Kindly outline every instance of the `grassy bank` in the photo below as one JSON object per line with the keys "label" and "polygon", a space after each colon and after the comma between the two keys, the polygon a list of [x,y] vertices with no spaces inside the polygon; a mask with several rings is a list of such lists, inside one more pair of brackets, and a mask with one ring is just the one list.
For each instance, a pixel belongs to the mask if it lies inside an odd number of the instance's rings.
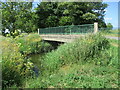
{"label": "grassy bank", "polygon": [[27,58],[26,58],[29,54],[33,54],[37,53],[46,52],[50,51],[52,48],[53,47],[49,44],[42,41],[41,37],[37,34],[22,34],[20,35],[15,38],[9,37],[5,37],[1,36],[0,41],[0,45],[2,52],[1,56],[2,58],[2,59],[0,63],[2,63],[2,84],[3,88],[5,87],[9,87],[14,84],[18,86],[21,86],[23,82],[25,79],[26,78],[33,75],[34,73],[32,69],[34,68],[34,63],[32,63],[32,61]]}
{"label": "grassy bank", "polygon": [[40,61],[40,73],[38,77],[33,77],[33,73],[32,69],[34,65],[29,59],[25,58],[28,55],[32,53],[36,53],[48,51],[50,46],[49,44],[42,42],[41,38],[36,34],[31,34],[29,35],[22,35],[15,38],[10,38],[2,37],[2,40],[1,45],[3,53],[2,58],[2,65],[3,83],[4,87],[19,88],[17,87],[28,88],[117,88],[118,86],[118,42],[117,40],[113,40],[107,39],[100,35],[101,34],[93,35],[89,35],[84,38],[77,39],[77,40],[71,43],[66,43],[60,46],[59,46],[57,50],[54,50],[46,54]]}
{"label": "grassy bank", "polygon": [[119,30],[120,32],[119,28],[118,30],[112,30],[102,31],[101,33],[106,36],[116,37],[120,37],[120,33]]}
{"label": "grassy bank", "polygon": [[[47,54],[41,62],[42,70],[42,72],[38,78],[30,78],[24,82],[23,87],[30,88],[117,88],[118,86],[118,47],[112,45],[111,43],[112,41],[105,38],[100,35],[90,35],[85,38],[76,40],[75,42],[65,44],[60,46],[58,49]],[[117,41],[113,41],[114,43]]]}

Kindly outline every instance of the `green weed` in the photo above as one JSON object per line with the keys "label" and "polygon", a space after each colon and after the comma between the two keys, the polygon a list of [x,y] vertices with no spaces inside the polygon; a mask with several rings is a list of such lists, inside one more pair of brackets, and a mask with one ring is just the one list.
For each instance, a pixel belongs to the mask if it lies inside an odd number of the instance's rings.
{"label": "green weed", "polygon": [[42,74],[36,79],[30,79],[27,81],[26,82],[27,84],[23,87],[38,88],[118,88],[118,66],[117,64],[118,60],[117,56],[118,54],[117,49],[119,48],[110,45],[109,40],[99,35],[90,35],[86,37],[75,41],[75,42],[62,45],[56,50],[49,53],[45,56],[41,63],[43,68]]}
{"label": "green weed", "polygon": [[[79,39],[74,42],[65,44],[61,46],[55,51],[48,53],[43,61],[43,66],[47,69],[52,71],[60,67],[60,66],[74,63],[80,63],[78,64],[82,63],[80,64],[87,62],[92,62],[92,61],[97,64],[99,63],[100,64],[103,62],[107,62],[103,64],[107,64],[109,62],[104,60],[106,58],[108,58],[108,56],[102,55],[108,52],[104,52],[110,47],[108,40],[105,38],[101,36],[97,35],[91,35],[86,37],[85,37],[81,39]],[[104,57],[101,59],[99,58]]]}
{"label": "green weed", "polygon": [[29,61],[24,60],[24,58],[19,51],[19,48],[12,38],[7,38],[3,37],[0,45],[2,52],[2,57],[1,55],[2,59],[2,85],[3,87],[10,86],[14,84],[21,85],[22,81],[24,76],[28,76],[32,73],[31,72],[30,68],[32,68],[32,63],[28,60]]}

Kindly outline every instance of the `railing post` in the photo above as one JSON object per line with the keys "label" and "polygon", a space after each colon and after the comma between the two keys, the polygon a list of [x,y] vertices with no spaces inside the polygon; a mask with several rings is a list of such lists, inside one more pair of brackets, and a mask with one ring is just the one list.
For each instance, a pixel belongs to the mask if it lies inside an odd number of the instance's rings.
{"label": "railing post", "polygon": [[96,21],[94,24],[94,34],[98,32],[98,23]]}
{"label": "railing post", "polygon": [[39,28],[38,30],[38,35],[39,33]]}

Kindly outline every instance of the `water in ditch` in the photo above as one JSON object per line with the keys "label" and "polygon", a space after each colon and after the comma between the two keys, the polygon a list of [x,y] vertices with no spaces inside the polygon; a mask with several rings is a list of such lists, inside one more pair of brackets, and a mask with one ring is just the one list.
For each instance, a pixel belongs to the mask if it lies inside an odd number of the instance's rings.
{"label": "water in ditch", "polygon": [[[33,71],[34,71],[36,76],[37,76],[42,73],[42,69],[41,62],[44,58],[44,56],[48,53],[40,53],[38,54],[33,54],[29,56],[29,58],[34,65]],[[53,46],[53,50],[57,49],[61,43],[62,44],[64,43],[53,42],[48,42]]]}

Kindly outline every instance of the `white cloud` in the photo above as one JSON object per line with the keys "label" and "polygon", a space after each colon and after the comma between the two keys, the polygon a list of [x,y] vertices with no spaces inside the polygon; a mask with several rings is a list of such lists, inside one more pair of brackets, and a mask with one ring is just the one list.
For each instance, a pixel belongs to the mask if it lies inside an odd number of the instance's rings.
{"label": "white cloud", "polygon": [[104,11],[107,12],[109,10],[105,9]]}
{"label": "white cloud", "polygon": [[112,18],[105,18],[105,20],[112,20]]}

